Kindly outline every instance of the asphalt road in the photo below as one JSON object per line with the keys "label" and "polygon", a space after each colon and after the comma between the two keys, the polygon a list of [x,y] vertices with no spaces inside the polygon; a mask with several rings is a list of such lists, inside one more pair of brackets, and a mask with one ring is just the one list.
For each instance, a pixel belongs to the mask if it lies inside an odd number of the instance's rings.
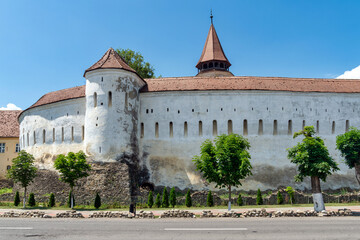
{"label": "asphalt road", "polygon": [[179,239],[183,240],[202,239],[274,239],[278,240],[283,239],[360,239],[360,221],[359,217],[336,217],[322,218],[316,217],[312,218],[275,218],[224,219],[226,218],[206,219],[124,219],[32,219],[0,218],[0,240],[25,239],[64,239],[68,240],[83,239],[91,240],[94,239],[157,239]]}

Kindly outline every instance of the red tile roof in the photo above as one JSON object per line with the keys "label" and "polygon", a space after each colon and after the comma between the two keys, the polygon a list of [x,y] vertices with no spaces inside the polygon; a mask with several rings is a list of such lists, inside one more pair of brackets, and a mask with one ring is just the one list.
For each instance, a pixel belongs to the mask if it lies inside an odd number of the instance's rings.
{"label": "red tile roof", "polygon": [[226,56],[223,50],[213,24],[211,24],[205,44],[200,58],[196,66],[198,69],[202,63],[216,60],[226,62],[227,66],[231,66],[231,65]]}
{"label": "red tile roof", "polygon": [[18,138],[19,136],[19,123],[17,118],[22,111],[18,110],[1,110],[0,113],[0,137],[14,137]]}
{"label": "red tile roof", "polygon": [[39,106],[57,102],[76,98],[80,98],[85,96],[85,85],[81,86],[79,86],[71,88],[55,91],[48,93],[44,95],[34,104],[24,111]]}
{"label": "red tile roof", "polygon": [[135,70],[130,67],[122,58],[113,48],[110,48],[103,56],[101,59],[85,71],[84,76],[85,78],[86,73],[97,69],[123,69],[137,74]]}
{"label": "red tile roof", "polygon": [[[360,80],[348,79],[327,79],[305,78],[268,77],[248,77],[187,77],[165,78],[145,79],[147,84],[141,90],[141,92],[153,92],[176,91],[195,91],[218,90],[253,90],[276,91],[305,92],[323,92],[346,93],[360,93]],[[41,97],[37,102],[27,109],[27,110],[35,107],[57,102],[77,98],[85,97],[85,85],[81,86],[65,89],[48,93]]]}
{"label": "red tile roof", "polygon": [[187,77],[169,78],[145,79],[147,85],[142,90],[142,92],[180,91],[225,90],[255,90],[278,91],[305,92],[324,92],[347,93],[360,93],[360,80],[338,79],[327,79],[305,78],[268,77],[249,77],[245,76],[243,77]]}

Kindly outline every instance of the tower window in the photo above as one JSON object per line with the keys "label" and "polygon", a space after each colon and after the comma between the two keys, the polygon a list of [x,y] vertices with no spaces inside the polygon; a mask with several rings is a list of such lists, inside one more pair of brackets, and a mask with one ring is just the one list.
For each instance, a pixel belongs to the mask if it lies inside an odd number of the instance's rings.
{"label": "tower window", "polygon": [[220,63],[220,68],[224,68],[224,64],[222,63]]}
{"label": "tower window", "polygon": [[47,130],[43,129],[43,144],[45,144],[46,140],[46,131]]}
{"label": "tower window", "polygon": [[144,136],[144,123],[141,123],[141,130],[140,137],[143,138]]}
{"label": "tower window", "polygon": [[36,132],[34,130],[33,135],[34,146],[36,143]]}
{"label": "tower window", "polygon": [[72,125],[71,130],[71,140],[74,141],[74,128]]}
{"label": "tower window", "polygon": [[316,125],[316,133],[319,134],[319,120],[317,120]]}
{"label": "tower window", "polygon": [[332,134],[335,134],[335,121],[333,121],[332,124]]}
{"label": "tower window", "polygon": [[303,120],[302,125],[302,130],[304,130],[306,122],[304,121],[306,120]]}
{"label": "tower window", "polygon": [[203,67],[205,69],[207,69],[207,64],[204,64]]}
{"label": "tower window", "polygon": [[155,137],[158,138],[159,138],[159,125],[157,121],[155,124]]}
{"label": "tower window", "polygon": [[97,94],[98,93],[94,92],[93,99],[94,103],[94,107],[97,107]]}
{"label": "tower window", "polygon": [[212,68],[213,67],[213,63],[211,63],[213,62],[209,63],[209,68]]}
{"label": "tower window", "polygon": [[110,90],[108,93],[108,107],[111,107],[112,105],[112,93]]}
{"label": "tower window", "polygon": [[217,121],[215,120],[213,120],[213,136],[217,136],[218,132],[217,131]]}
{"label": "tower window", "polygon": [[349,120],[346,120],[345,132],[348,132],[349,130]]}
{"label": "tower window", "polygon": [[85,130],[83,125],[82,127],[82,140],[84,140],[85,134]]}
{"label": "tower window", "polygon": [[4,153],[5,151],[5,143],[0,143],[0,153]]}
{"label": "tower window", "polygon": [[64,127],[62,127],[61,138],[62,142],[64,142]]}
{"label": "tower window", "polygon": [[15,151],[16,153],[20,152],[20,145],[18,142],[15,147]]}

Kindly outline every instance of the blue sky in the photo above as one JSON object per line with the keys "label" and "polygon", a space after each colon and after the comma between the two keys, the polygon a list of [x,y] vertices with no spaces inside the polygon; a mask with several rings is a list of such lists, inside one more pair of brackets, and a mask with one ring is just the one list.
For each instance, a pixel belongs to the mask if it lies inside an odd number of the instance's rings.
{"label": "blue sky", "polygon": [[[129,48],[141,52],[147,61],[155,67],[157,75],[168,76],[194,76],[197,72],[195,66],[200,56],[210,26],[209,11],[213,9],[215,27],[225,52],[232,65],[230,69],[236,76],[271,76],[333,78],[360,66],[360,38],[359,23],[360,1],[356,0],[255,0],[221,1],[210,0],[202,1],[164,1],[160,0],[146,1],[121,1],[63,0],[59,1],[39,0],[0,0],[0,107],[4,107],[11,102],[24,110],[48,92],[85,84],[84,71],[101,57],[109,47],[118,48]],[[355,71],[360,73],[360,68]]]}

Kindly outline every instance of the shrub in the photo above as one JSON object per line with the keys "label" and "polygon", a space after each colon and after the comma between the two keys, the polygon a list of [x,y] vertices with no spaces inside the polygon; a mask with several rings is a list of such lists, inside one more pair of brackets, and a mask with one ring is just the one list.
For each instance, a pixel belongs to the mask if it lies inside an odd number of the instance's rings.
{"label": "shrub", "polygon": [[191,207],[192,205],[192,203],[190,191],[189,189],[186,195],[185,204],[187,207]]}
{"label": "shrub", "polygon": [[239,194],[237,201],[238,206],[242,206],[243,204],[243,202],[241,194]]}
{"label": "shrub", "polygon": [[[69,195],[67,205],[70,209],[71,206],[71,196],[72,192],[70,190]],[[75,206],[75,198],[73,195],[73,206]]]}
{"label": "shrub", "polygon": [[288,193],[289,197],[289,200],[291,204],[295,203],[294,192],[295,192],[293,188],[290,186],[289,186],[284,190]]}
{"label": "shrub", "polygon": [[14,205],[17,206],[20,204],[20,196],[18,190],[15,195],[14,201]]}
{"label": "shrub", "polygon": [[277,204],[279,205],[283,204],[283,197],[280,191],[278,191],[277,196]]}
{"label": "shrub", "polygon": [[263,205],[263,200],[262,195],[260,189],[258,189],[257,193],[256,204],[259,205]]}
{"label": "shrub", "polygon": [[161,205],[161,200],[160,199],[161,197],[159,192],[156,197],[155,204],[158,209]]}
{"label": "shrub", "polygon": [[152,207],[154,204],[153,196],[153,192],[151,191],[150,190],[148,197],[147,206],[148,204],[149,208],[153,208]]}
{"label": "shrub", "polygon": [[36,205],[35,196],[34,198],[34,193],[30,193],[28,201],[28,204],[30,207],[34,207]]}
{"label": "shrub", "polygon": [[207,197],[207,206],[209,207],[213,207],[214,205],[213,196],[211,190],[209,190]]}
{"label": "shrub", "polygon": [[55,205],[55,197],[54,193],[51,193],[49,199],[48,207],[49,206],[50,207],[54,207]]}
{"label": "shrub", "polygon": [[163,208],[168,208],[169,206],[169,198],[168,193],[166,187],[164,187],[163,193],[162,200],[161,204]]}
{"label": "shrub", "polygon": [[174,208],[176,204],[176,195],[175,188],[173,187],[170,192],[170,205]]}
{"label": "shrub", "polygon": [[99,194],[97,192],[96,195],[94,203],[94,207],[97,209],[99,209],[101,206],[101,199]]}

